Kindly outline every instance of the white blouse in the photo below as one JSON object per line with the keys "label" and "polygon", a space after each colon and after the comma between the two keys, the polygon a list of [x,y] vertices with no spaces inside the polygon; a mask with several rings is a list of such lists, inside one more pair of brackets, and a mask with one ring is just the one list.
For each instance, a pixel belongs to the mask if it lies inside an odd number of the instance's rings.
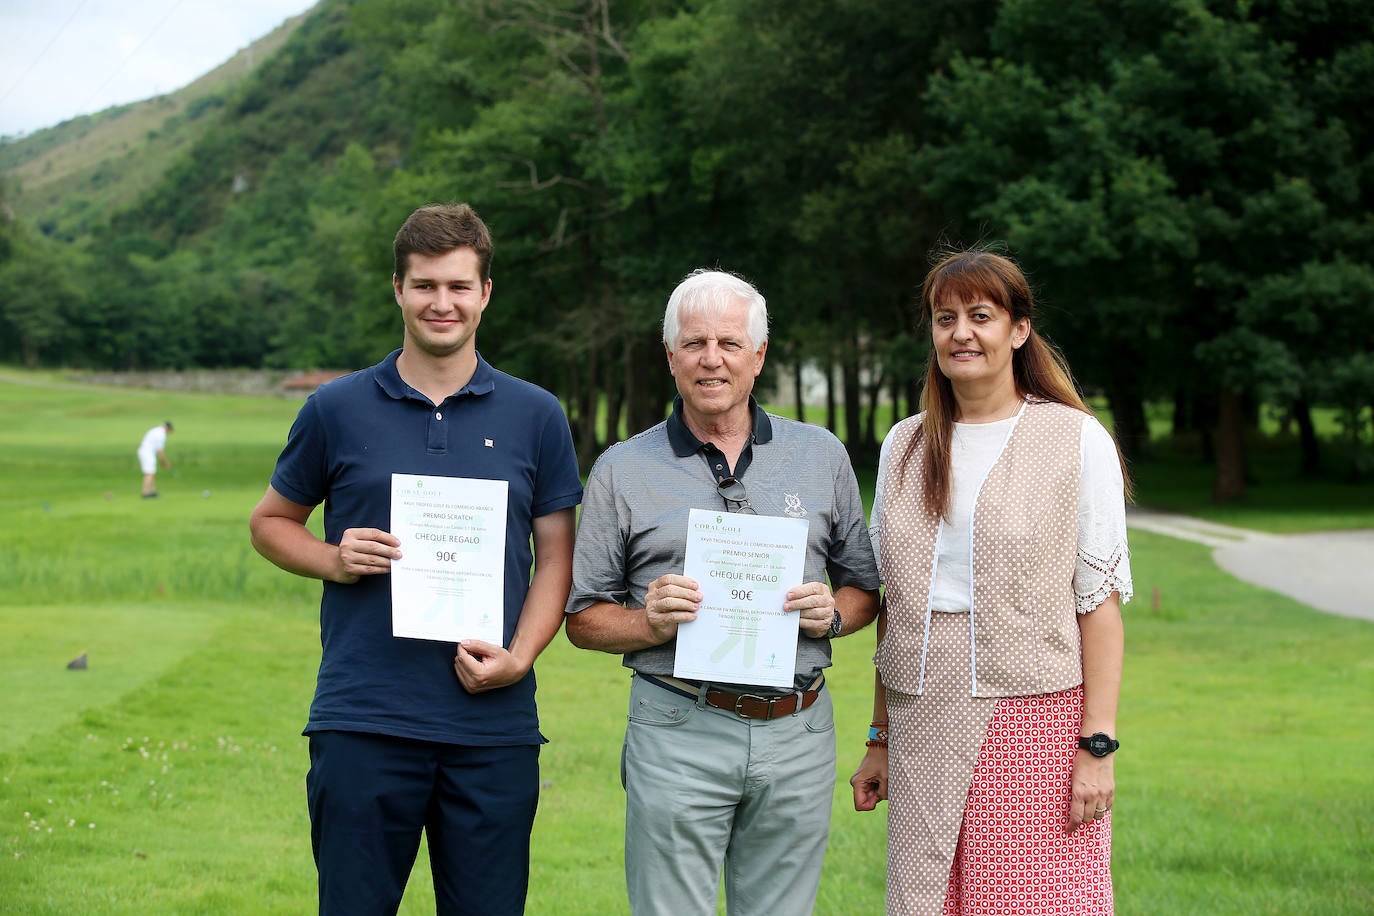
{"label": "white blouse", "polygon": [[[1080,451],[1079,537],[1074,580],[1077,613],[1091,612],[1116,590],[1123,606],[1133,595],[1126,527],[1122,474],[1116,447],[1106,429],[1093,417],[1082,424]],[[1000,455],[1021,413],[1011,418],[984,424],[955,423],[952,444],[952,512],[940,525],[930,608],[942,612],[969,612],[972,602],[971,521],[975,500],[982,483]],[[884,481],[890,460],[891,434],[882,444],[870,529],[875,556],[881,565],[879,534],[881,530]]]}

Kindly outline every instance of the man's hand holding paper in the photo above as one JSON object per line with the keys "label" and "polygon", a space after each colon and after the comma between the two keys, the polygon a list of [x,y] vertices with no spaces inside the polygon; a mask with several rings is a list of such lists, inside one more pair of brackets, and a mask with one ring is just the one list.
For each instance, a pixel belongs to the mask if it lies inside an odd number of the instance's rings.
{"label": "man's hand holding paper", "polygon": [[[722,682],[788,687],[792,686],[799,619],[786,610],[787,593],[804,575],[804,554],[808,527],[805,520],[692,509],[689,516],[684,575],[697,583],[702,597],[694,620],[678,624],[674,676]],[[793,605],[814,614],[824,599],[810,593]]]}
{"label": "man's hand holding paper", "polygon": [[787,602],[784,606],[785,611],[799,611],[799,625],[802,632],[813,638],[820,638],[829,635],[836,607],[835,599],[828,585],[822,582],[812,582],[790,589],[787,593]]}
{"label": "man's hand holding paper", "polygon": [[393,636],[449,641],[475,639],[498,645],[503,641],[504,601],[504,560],[508,483],[503,480],[474,479],[392,474],[392,533],[406,559],[391,564],[392,584]]}

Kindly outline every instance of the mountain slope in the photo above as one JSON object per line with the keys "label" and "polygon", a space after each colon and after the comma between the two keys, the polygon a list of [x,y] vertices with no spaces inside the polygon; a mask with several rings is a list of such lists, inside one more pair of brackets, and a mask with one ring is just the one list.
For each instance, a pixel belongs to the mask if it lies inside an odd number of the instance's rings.
{"label": "mountain slope", "polygon": [[112,212],[127,206],[156,185],[169,166],[193,146],[223,111],[230,96],[265,63],[273,58],[310,13],[290,19],[219,66],[176,92],[78,117],[16,140],[0,141],[0,171],[11,186],[10,199],[16,215],[37,225],[46,235],[70,241],[85,235]]}

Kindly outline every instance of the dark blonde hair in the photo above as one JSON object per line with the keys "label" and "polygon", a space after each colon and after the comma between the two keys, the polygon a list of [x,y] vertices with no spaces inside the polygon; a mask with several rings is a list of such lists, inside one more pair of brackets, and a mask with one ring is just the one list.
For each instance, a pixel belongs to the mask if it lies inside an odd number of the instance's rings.
{"label": "dark blonde hair", "polygon": [[[1034,297],[1027,279],[1013,260],[982,247],[947,253],[928,273],[922,287],[922,322],[929,327],[936,307],[949,302],[964,303],[984,299],[1005,309],[1014,320],[1033,319]],[[933,348],[929,356],[919,408],[925,415],[901,460],[900,472],[903,476],[910,461],[919,461],[924,472],[921,500],[930,517],[948,517],[951,507],[953,473],[951,447],[957,405],[951,383],[940,369]],[[1016,390],[1020,397],[1063,404],[1091,415],[1079,391],[1061,350],[1037,332],[1032,321],[1028,339],[1013,352],[1012,367]],[[1122,468],[1127,498],[1132,493],[1124,462]]]}

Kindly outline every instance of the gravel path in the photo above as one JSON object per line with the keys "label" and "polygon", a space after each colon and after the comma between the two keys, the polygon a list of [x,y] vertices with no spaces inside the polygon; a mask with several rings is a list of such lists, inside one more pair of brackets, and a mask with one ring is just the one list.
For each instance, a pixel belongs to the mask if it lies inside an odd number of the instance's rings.
{"label": "gravel path", "polygon": [[1231,527],[1189,517],[1130,506],[1127,513],[1128,527],[1202,543],[1213,548],[1214,561],[1224,570],[1245,581],[1285,595],[1314,608],[1334,614],[1374,621],[1374,529],[1285,535],[1278,535]]}

